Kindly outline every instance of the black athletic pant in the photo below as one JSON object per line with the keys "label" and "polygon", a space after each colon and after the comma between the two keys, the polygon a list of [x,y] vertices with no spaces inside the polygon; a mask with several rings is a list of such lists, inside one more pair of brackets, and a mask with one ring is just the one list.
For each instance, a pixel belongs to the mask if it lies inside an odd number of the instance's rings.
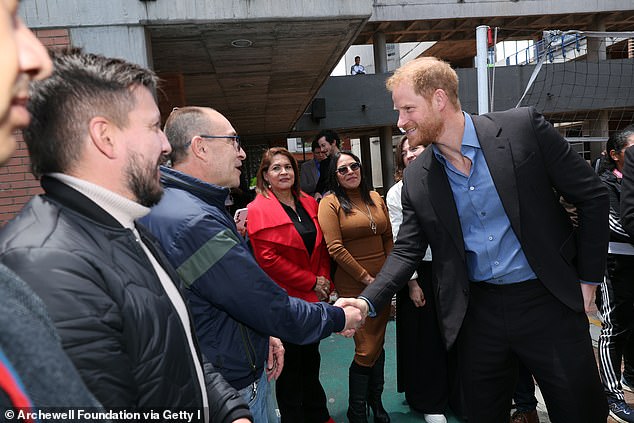
{"label": "black athletic pant", "polygon": [[[634,256],[609,254],[607,259],[606,274],[602,286],[602,292],[601,313],[604,321],[599,339],[599,345],[600,373],[604,389],[609,401],[619,400],[624,402],[624,396],[620,382],[622,358],[625,356],[626,365],[631,366],[634,362],[634,338],[632,334],[634,327]],[[626,371],[625,375],[629,381],[633,381]]]}

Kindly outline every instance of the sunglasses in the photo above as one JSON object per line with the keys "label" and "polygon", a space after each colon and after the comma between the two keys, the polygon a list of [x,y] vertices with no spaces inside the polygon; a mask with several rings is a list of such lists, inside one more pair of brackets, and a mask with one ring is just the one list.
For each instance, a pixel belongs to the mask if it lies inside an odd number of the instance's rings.
{"label": "sunglasses", "polygon": [[341,166],[336,169],[336,170],[340,175],[344,175],[348,173],[348,171],[352,171],[353,172],[359,170],[361,166],[359,163],[355,162],[348,165]]}

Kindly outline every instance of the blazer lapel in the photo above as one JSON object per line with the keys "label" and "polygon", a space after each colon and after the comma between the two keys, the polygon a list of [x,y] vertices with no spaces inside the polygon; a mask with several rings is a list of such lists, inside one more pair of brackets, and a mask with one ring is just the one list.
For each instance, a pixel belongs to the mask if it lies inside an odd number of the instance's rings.
{"label": "blazer lapel", "polygon": [[446,228],[454,242],[460,254],[462,259],[464,259],[464,242],[460,223],[452,191],[444,168],[435,157],[431,148],[429,148],[430,152],[427,155],[427,160],[423,163],[423,167],[428,170],[428,185],[423,182],[423,186],[428,186],[430,202],[435,211],[436,215]]}
{"label": "blazer lapel", "polygon": [[519,203],[513,156],[509,138],[502,135],[502,129],[489,118],[481,116],[472,116],[478,139],[487,163],[488,168],[499,196],[512,227],[518,239],[521,240]]}

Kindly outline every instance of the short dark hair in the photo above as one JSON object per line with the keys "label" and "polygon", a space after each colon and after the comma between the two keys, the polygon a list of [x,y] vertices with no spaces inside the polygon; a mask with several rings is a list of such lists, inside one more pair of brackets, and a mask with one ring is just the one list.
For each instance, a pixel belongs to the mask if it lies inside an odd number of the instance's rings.
{"label": "short dark hair", "polygon": [[336,143],[337,148],[338,147],[339,149],[341,145],[341,141],[339,136],[335,131],[329,130],[322,130],[315,136],[314,141],[314,142],[318,142],[320,138],[325,137],[326,141],[330,144]]}
{"label": "short dark hair", "polygon": [[[341,151],[333,156],[329,170],[330,186],[333,187],[333,191],[346,215],[350,214],[352,211],[352,204],[344,188],[340,186],[337,177],[337,162],[342,155],[346,155],[352,157],[355,161],[361,165],[360,159],[350,151]],[[362,200],[366,205],[375,207],[375,205],[370,195],[370,188],[363,175],[363,169],[361,166],[360,171],[360,182],[359,189]]]}
{"label": "short dark hair", "polygon": [[267,172],[275,155],[282,155],[289,159],[294,172],[294,182],[291,191],[297,200],[300,196],[301,190],[300,185],[299,168],[296,160],[292,154],[285,148],[281,147],[273,147],[263,152],[261,162],[256,177],[256,191],[266,197],[268,197],[268,188],[264,179],[264,173]]}
{"label": "short dark hair", "polygon": [[128,114],[135,106],[134,88],[145,87],[155,94],[158,78],[152,71],[126,61],[83,52],[78,48],[51,52],[51,57],[54,65],[52,77],[32,83],[32,92],[29,110],[32,116],[31,123],[23,134],[30,154],[32,174],[37,178],[46,173],[55,172],[66,172],[75,165],[80,158],[83,147],[82,142],[87,132],[89,120],[97,116],[104,116],[122,129],[128,125]]}
{"label": "short dark hair", "polygon": [[605,170],[612,171],[616,168],[616,164],[610,155],[610,151],[621,152],[627,146],[629,138],[634,135],[634,124],[632,124],[619,131],[611,135],[606,143],[606,150],[604,155],[602,156],[598,173],[603,173]]}
{"label": "short dark hair", "polygon": [[320,150],[320,147],[318,142],[316,141],[318,140],[313,140],[313,142],[311,144],[311,150],[313,153],[318,150]]}

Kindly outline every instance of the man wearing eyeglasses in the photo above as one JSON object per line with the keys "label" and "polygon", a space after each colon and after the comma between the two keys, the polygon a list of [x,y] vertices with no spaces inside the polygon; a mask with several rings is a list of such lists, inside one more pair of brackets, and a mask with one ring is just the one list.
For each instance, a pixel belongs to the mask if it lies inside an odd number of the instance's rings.
{"label": "man wearing eyeglasses", "polygon": [[[33,174],[40,179],[45,194],[33,198],[15,219],[4,227],[0,236],[0,261],[21,277],[42,298],[59,334],[64,348],[87,387],[106,409],[123,408],[128,411],[151,410],[161,412],[168,406],[172,412],[192,412],[191,421],[251,422],[248,406],[233,388],[203,360],[178,277],[148,231],[136,223],[162,195],[158,166],[171,149],[160,127],[160,114],[153,94],[158,80],[152,71],[124,61],[73,50],[54,54],[51,78],[33,83],[30,108],[34,119],[23,134],[29,150]],[[33,338],[34,348],[38,348],[39,339]]]}
{"label": "man wearing eyeglasses", "polygon": [[278,338],[297,344],[314,343],[332,333],[355,327],[360,323],[360,312],[350,307],[343,309],[323,303],[310,303],[288,296],[258,265],[224,205],[230,189],[239,186],[242,162],[246,155],[230,122],[220,113],[210,108],[184,107],[173,111],[165,124],[165,132],[171,146],[171,168],[161,167],[161,178],[165,191],[164,197],[142,221],[159,240],[169,259],[185,283],[190,307],[204,354],[249,403],[255,422],[278,422],[268,382],[282,371],[284,350]]}

